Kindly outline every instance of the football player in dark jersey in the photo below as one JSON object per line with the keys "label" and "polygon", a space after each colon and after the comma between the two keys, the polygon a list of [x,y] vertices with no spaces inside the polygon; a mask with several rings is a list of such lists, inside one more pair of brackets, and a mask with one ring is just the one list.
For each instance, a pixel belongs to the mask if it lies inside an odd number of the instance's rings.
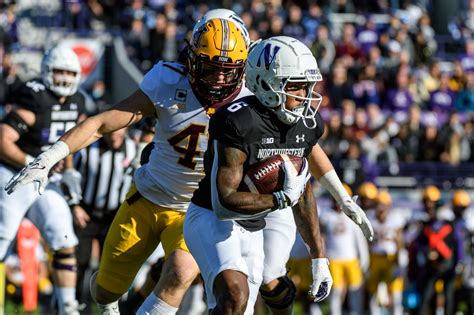
{"label": "football player in dark jersey", "polygon": [[[60,136],[84,117],[85,107],[84,96],[77,91],[80,82],[81,70],[78,56],[69,48],[59,45],[47,51],[42,60],[41,69],[41,79],[36,79],[26,82],[14,92],[11,98],[15,105],[14,109],[0,122],[0,262],[5,260],[10,245],[14,239],[22,219],[28,211],[28,218],[38,227],[53,253],[53,273],[60,314],[79,314],[75,297],[76,277],[76,268],[75,247],[78,242],[73,229],[71,213],[60,187],[58,180],[52,179],[41,196],[37,194],[34,184],[30,184],[22,190],[20,194],[8,195],[3,188],[10,177],[57,141]],[[74,188],[80,181],[80,175],[75,170],[67,168],[63,174],[62,184],[66,184],[75,198],[80,198],[80,191]],[[59,179],[61,175],[55,175]]]}
{"label": "football player in dark jersey", "polygon": [[[209,132],[209,145],[205,157],[206,175],[195,192],[186,215],[184,230],[186,243],[197,262],[206,285],[208,304],[212,314],[252,314],[254,304],[262,278],[263,260],[263,230],[266,215],[274,211],[286,211],[292,208],[296,223],[302,236],[309,248],[312,259],[313,282],[309,293],[319,302],[329,294],[332,281],[322,247],[317,218],[316,206],[311,186],[307,181],[308,166],[299,174],[293,174],[285,163],[285,181],[283,190],[268,194],[256,194],[237,191],[248,166],[276,154],[290,154],[308,158],[310,170],[331,193],[336,199],[345,213],[361,227],[367,238],[371,239],[373,234],[371,227],[363,211],[346,192],[327,157],[317,143],[323,132],[323,122],[317,111],[322,96],[313,93],[314,84],[321,79],[315,58],[304,44],[290,37],[279,36],[262,41],[251,50],[246,67],[247,86],[256,95],[244,98],[221,109],[211,118]],[[266,303],[285,312],[292,303],[295,295],[290,282],[282,280],[272,296],[264,297]],[[268,244],[265,238],[265,247],[273,245],[273,252],[280,252],[278,243]],[[292,229],[282,224],[282,228],[294,233]]]}

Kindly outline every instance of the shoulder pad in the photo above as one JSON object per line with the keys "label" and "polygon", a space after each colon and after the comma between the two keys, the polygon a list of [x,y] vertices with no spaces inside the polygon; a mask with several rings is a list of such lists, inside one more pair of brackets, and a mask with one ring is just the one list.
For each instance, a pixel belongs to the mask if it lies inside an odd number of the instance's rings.
{"label": "shoulder pad", "polygon": [[186,70],[184,65],[177,63],[166,62],[160,61],[151,68],[145,75],[140,85],[149,86],[157,86],[163,84],[170,85],[174,85],[184,78],[186,78]]}
{"label": "shoulder pad", "polygon": [[46,86],[41,82],[37,80],[30,80],[32,81],[27,81],[25,84],[25,86],[37,93],[41,91],[42,91],[46,90]]}
{"label": "shoulder pad", "polygon": [[179,63],[159,62],[147,73],[145,75],[140,85],[140,88],[154,104],[161,104],[165,106],[174,95],[176,90],[181,89],[189,89],[189,83],[185,74],[185,67]]}
{"label": "shoulder pad", "polygon": [[151,68],[145,75],[140,85],[148,87],[155,86],[155,87],[163,84],[168,85],[174,85],[184,78],[186,78],[186,73],[184,65],[177,63],[173,63],[160,61]]}
{"label": "shoulder pad", "polygon": [[186,70],[184,65],[178,63],[162,62],[161,63],[161,68],[162,66],[161,75],[161,80],[164,84],[171,85],[177,84],[181,79],[186,78]]}
{"label": "shoulder pad", "polygon": [[31,80],[22,84],[21,86],[14,90],[10,96],[11,101],[18,106],[36,113],[41,110],[41,101],[45,95],[44,93],[47,89],[45,85],[41,81],[35,80]]}

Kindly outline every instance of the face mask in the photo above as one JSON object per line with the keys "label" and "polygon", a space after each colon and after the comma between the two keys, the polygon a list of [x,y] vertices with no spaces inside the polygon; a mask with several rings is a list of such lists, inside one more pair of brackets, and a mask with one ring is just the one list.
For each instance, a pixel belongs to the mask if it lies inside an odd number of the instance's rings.
{"label": "face mask", "polygon": [[98,99],[102,97],[104,95],[104,91],[99,89],[96,89],[92,91],[92,96],[94,99]]}

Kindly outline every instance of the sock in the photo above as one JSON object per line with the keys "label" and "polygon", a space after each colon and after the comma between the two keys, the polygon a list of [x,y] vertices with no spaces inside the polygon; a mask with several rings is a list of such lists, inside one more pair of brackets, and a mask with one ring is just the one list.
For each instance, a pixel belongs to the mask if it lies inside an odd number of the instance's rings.
{"label": "sock", "polygon": [[341,289],[337,288],[333,288],[331,292],[329,300],[330,300],[330,313],[333,315],[341,315],[342,313],[342,293]]}
{"label": "sock", "polygon": [[178,308],[173,307],[169,305],[164,301],[159,299],[152,291],[138,310],[136,315],[175,315],[178,310]]}
{"label": "sock", "polygon": [[349,305],[350,313],[353,314],[359,315],[364,313],[363,310],[363,292],[361,287],[356,287],[352,288],[349,288],[347,293],[349,301]]}
{"label": "sock", "polygon": [[114,302],[107,304],[101,304],[97,303],[98,309],[100,315],[111,315],[120,314],[118,303],[118,301],[114,301]]}
{"label": "sock", "polygon": [[71,304],[75,302],[76,300],[76,291],[75,287],[58,287],[54,287],[56,297],[57,297],[59,309],[59,313],[61,314],[65,314],[65,308],[66,304]]}
{"label": "sock", "polygon": [[0,314],[2,314],[4,309],[5,303],[5,265],[3,261],[0,261]]}
{"label": "sock", "polygon": [[401,292],[397,293],[394,293],[393,296],[393,313],[391,314],[398,315],[403,315],[403,311],[402,294]]}

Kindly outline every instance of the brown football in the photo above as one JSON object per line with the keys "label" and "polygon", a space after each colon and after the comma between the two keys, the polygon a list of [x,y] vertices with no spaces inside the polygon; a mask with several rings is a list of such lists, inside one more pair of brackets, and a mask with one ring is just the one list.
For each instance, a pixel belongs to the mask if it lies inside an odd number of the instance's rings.
{"label": "brown football", "polygon": [[284,179],[285,177],[283,163],[287,161],[292,163],[295,173],[299,174],[303,165],[304,158],[292,155],[280,154],[270,157],[258,163],[251,165],[248,170],[243,179],[239,189],[241,191],[247,191],[262,194],[269,194],[283,189]]}

